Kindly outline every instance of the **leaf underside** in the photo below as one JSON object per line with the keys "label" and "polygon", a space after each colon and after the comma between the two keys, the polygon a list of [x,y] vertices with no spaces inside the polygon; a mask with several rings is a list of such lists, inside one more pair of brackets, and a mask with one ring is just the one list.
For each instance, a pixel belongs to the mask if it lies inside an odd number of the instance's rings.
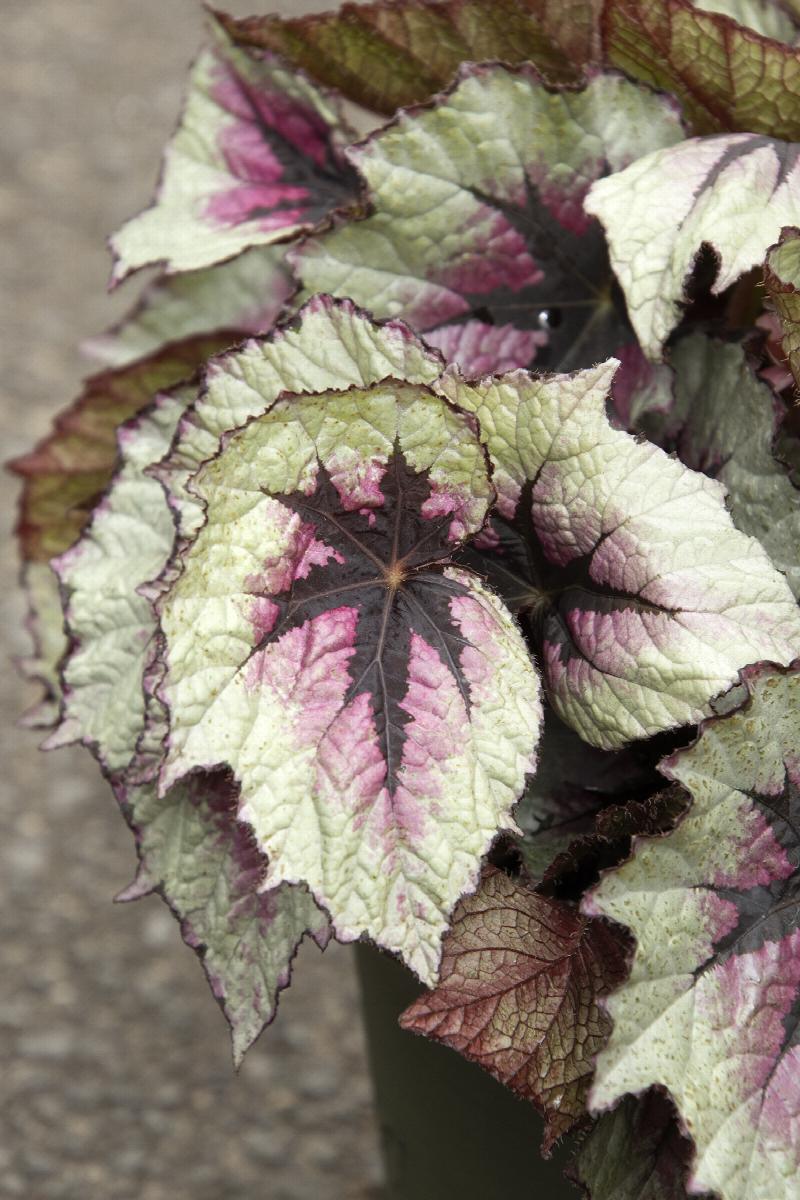
{"label": "leaf underside", "polygon": [[582,66],[598,57],[597,0],[566,0],[558,5],[549,0],[411,0],[403,5],[384,2],[343,6],[339,11],[294,18],[258,16],[240,20],[219,13],[223,25],[238,45],[274,51],[357,103],[391,116],[396,109],[423,101],[449,83],[464,61],[500,60],[512,64],[531,61],[544,76],[554,82],[574,81]]}
{"label": "leaf underside", "polygon": [[625,977],[627,945],[604,923],[583,920],[570,905],[541,896],[496,869],[487,868],[478,891],[458,904],[445,938],[439,985],[401,1014],[401,1027],[440,1041],[479,1064],[521,1096],[533,1102],[546,1116],[544,1153],[584,1115],[594,1056],[606,1040],[610,1025],[597,1000]]}
{"label": "leaf underside", "polygon": [[795,49],[763,36],[718,13],[700,11],[688,0],[607,0],[603,15],[603,43],[608,61],[630,75],[680,98],[695,133],[733,132],[742,131],[795,141],[800,138],[800,63]]}
{"label": "leaf underside", "polygon": [[678,1130],[674,1109],[666,1098],[655,1089],[638,1099],[628,1097],[611,1112],[600,1117],[587,1139],[581,1146],[572,1169],[573,1176],[585,1189],[590,1200],[687,1200],[686,1184],[691,1156],[691,1141]]}
{"label": "leaf underside", "polygon": [[13,461],[9,467],[24,479],[17,529],[22,555],[26,561],[45,562],[74,544],[111,477],[117,453],[116,433],[119,426],[149,403],[156,392],[164,390],[193,375],[198,366],[212,354],[230,344],[228,335],[210,335],[169,346],[152,356],[89,378],[77,400],[55,419],[53,431],[29,453]]}

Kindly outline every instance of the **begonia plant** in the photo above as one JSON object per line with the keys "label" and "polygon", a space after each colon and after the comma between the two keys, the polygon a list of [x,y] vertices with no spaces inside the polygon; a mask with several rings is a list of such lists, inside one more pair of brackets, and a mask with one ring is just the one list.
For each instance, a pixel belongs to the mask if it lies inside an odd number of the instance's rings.
{"label": "begonia plant", "polygon": [[49,728],[46,747],[82,741],[96,757],[135,836],[140,868],[124,898],[159,892],[181,922],[231,1026],[237,1062],[273,1017],[300,941],[367,940],[398,957],[426,987],[400,1023],[478,1063],[542,1113],[545,1151],[575,1130],[574,1180],[592,1200],[796,1200],[800,1194],[800,519],[800,4],[787,0],[381,0],[304,18],[212,15],[152,204],[111,238],[114,285],[146,265],[159,269],[125,320],[87,345],[100,367],[41,444],[12,466],[25,479],[18,525],[35,650],[24,668],[46,686],[29,723]]}

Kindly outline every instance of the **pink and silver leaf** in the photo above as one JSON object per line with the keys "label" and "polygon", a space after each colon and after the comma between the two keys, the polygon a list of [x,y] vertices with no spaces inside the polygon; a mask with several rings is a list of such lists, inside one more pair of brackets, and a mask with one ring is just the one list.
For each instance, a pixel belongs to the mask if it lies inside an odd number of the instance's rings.
{"label": "pink and silver leaf", "polygon": [[614,1026],[609,1044],[599,1057],[591,1105],[600,1112],[623,1096],[656,1085],[669,1090],[694,1147],[687,1189],[691,1196],[710,1191],[724,1200],[794,1200],[800,1164],[800,899],[798,889],[800,858],[798,739],[800,735],[800,673],[765,663],[742,672],[748,695],[740,709],[705,722],[695,743],[663,761],[662,771],[689,791],[693,803],[671,835],[637,839],[629,861],[607,873],[583,904],[587,914],[607,916],[627,927],[637,940],[630,978],[608,998],[608,1011]]}
{"label": "pink and silver leaf", "polygon": [[202,53],[192,69],[186,101],[177,130],[166,149],[154,205],[127,222],[110,240],[114,259],[112,283],[117,284],[134,271],[149,265],[161,265],[168,274],[204,268],[231,259],[250,247],[269,245],[317,227],[336,207],[353,199],[355,175],[341,153],[349,138],[335,105],[308,81],[276,58],[235,48],[218,22],[211,22],[212,45]]}
{"label": "pink and silver leaf", "polygon": [[[451,88],[426,105],[401,113],[383,129],[347,153],[364,182],[368,216],[336,219],[334,228],[308,240],[290,254],[306,295],[321,291],[351,297],[380,317],[402,317],[470,375],[533,365],[565,371],[588,365],[624,349],[634,358],[635,342],[611,273],[602,229],[584,210],[583,201],[591,182],[630,163],[655,146],[669,147],[684,136],[680,120],[671,102],[616,75],[597,75],[581,87],[550,89],[530,65],[511,70],[497,65],[467,66]],[[649,383],[647,363],[638,367]]]}
{"label": "pink and silver leaf", "polygon": [[[502,594],[514,588],[517,611],[537,651],[547,695],[558,716],[592,744],[607,749],[696,721],[712,712],[712,699],[736,682],[740,668],[765,658],[788,664],[800,645],[800,614],[791,591],[758,542],[733,527],[721,484],[689,469],[657,448],[611,426],[605,412],[614,361],[571,375],[531,377],[519,371],[474,383],[448,371],[440,385],[451,400],[476,416],[493,464],[498,500],[489,536],[482,535],[480,551],[488,578],[501,581]],[[480,570],[473,551],[467,561]]]}
{"label": "pink and silver leaf", "polygon": [[718,295],[763,261],[770,246],[777,241],[783,227],[800,224],[800,165],[798,145],[747,132],[696,138],[662,149],[653,149],[628,167],[591,184],[585,210],[600,220],[607,235],[612,267],[625,295],[629,316],[645,355],[658,361],[665,342],[678,324],[688,299],[687,289],[697,257],[704,246],[712,251],[716,267],[711,292]]}
{"label": "pink and silver leaf", "polygon": [[[165,675],[160,693],[168,709],[170,734],[160,785],[165,790],[193,770],[227,766],[241,787],[240,818],[249,824],[269,862],[264,888],[304,880],[345,940],[365,934],[398,953],[426,980],[435,979],[441,936],[455,901],[477,884],[480,861],[498,830],[514,828],[511,810],[534,763],[540,716],[538,681],[514,618],[474,575],[451,562],[458,545],[481,528],[493,496],[485,454],[469,418],[421,383],[382,377],[386,355],[400,350],[412,366],[413,337],[396,327],[371,326],[349,307],[314,304],[294,327],[219,359],[208,375],[204,412],[214,412],[214,393],[228,404],[242,380],[253,404],[260,372],[263,412],[230,436],[187,484],[205,508],[205,524],[181,546],[160,607]],[[350,365],[364,381],[343,391],[286,395],[276,384],[272,370],[297,371],[306,359],[305,377],[335,378],[336,358],[325,364],[324,341],[311,335],[325,323],[349,329]]]}
{"label": "pink and silver leaf", "polygon": [[306,933],[324,950],[330,935],[329,923],[305,888],[285,884],[266,893],[258,889],[267,867],[247,827],[236,819],[237,793],[229,777],[216,773],[193,776],[160,799],[153,784],[118,785],[117,791],[136,836],[140,863],[136,881],[118,900],[135,899],[155,891],[161,895],[180,922],[183,939],[198,954],[214,994],[230,1026],[236,1065],[276,1013],[279,994],[291,981],[292,961]]}

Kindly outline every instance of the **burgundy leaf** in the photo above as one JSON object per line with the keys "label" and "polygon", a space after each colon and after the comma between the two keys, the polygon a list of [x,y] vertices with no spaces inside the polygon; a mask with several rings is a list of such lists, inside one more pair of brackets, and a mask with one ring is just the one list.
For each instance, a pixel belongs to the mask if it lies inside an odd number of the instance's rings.
{"label": "burgundy leaf", "polygon": [[598,1005],[598,999],[626,977],[626,944],[604,923],[584,920],[570,905],[541,896],[494,868],[486,869],[478,892],[460,902],[445,940],[439,986],[416,1001],[399,1019],[402,1027],[440,1041],[479,1064],[521,1096],[532,1101],[546,1116],[544,1153],[584,1115],[594,1056],[607,1039],[611,1024]]}

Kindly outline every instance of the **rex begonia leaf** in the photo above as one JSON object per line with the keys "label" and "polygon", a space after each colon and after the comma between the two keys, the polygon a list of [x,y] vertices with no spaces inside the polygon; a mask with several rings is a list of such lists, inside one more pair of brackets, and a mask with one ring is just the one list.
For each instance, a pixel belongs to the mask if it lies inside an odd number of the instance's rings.
{"label": "rex begonia leaf", "polygon": [[767,292],[780,321],[782,336],[782,348],[798,390],[800,390],[800,229],[790,228],[784,230],[780,242],[768,250],[764,270],[764,281]]}
{"label": "rex begonia leaf", "polygon": [[582,209],[589,183],[609,171],[617,171],[655,146],[671,146],[684,135],[672,102],[615,75],[594,77],[582,90],[550,90],[530,66],[513,70],[490,65],[466,67],[452,90],[417,110],[400,114],[389,126],[347,153],[365,181],[370,214],[363,219],[341,219],[332,230],[305,242],[289,255],[307,294],[322,291],[352,298],[378,316],[401,316],[468,374],[478,375],[532,363],[563,371],[589,365],[610,354],[636,348],[622,304],[617,302],[602,230]]}
{"label": "rex begonia leaf", "polygon": [[800,1056],[798,1009],[800,997],[800,841],[798,837],[800,674],[768,664],[746,669],[743,676],[750,694],[743,708],[705,723],[695,744],[664,761],[663,772],[690,792],[693,804],[673,834],[657,839],[639,839],[630,860],[605,876],[584,904],[588,913],[605,915],[629,927],[637,942],[630,978],[607,1002],[614,1028],[607,1048],[599,1055],[592,1104],[601,1110],[626,1093],[657,1085],[669,1090],[696,1148],[688,1190],[693,1194],[709,1189],[725,1200],[796,1200],[799,1168]]}
{"label": "rex begonia leaf", "polygon": [[585,203],[586,210],[599,218],[606,230],[612,266],[625,293],[630,318],[645,354],[657,360],[665,341],[679,321],[694,263],[703,245],[711,247],[719,266],[711,290],[716,296],[761,262],[785,225],[800,224],[800,167],[798,146],[751,134],[735,134],[692,139],[648,154],[625,169],[593,184]]}
{"label": "rex begonia leaf", "polygon": [[498,500],[495,531],[504,529],[519,540],[529,594],[527,618],[538,651],[548,696],[557,714],[591,744],[611,748],[709,715],[711,699],[736,681],[740,667],[765,658],[789,663],[800,649],[800,613],[784,578],[774,569],[759,543],[733,527],[721,484],[687,468],[657,448],[609,425],[605,403],[615,365],[612,361],[570,376],[530,377],[519,371],[469,384],[452,372],[442,383],[451,400],[477,417],[493,464]]}
{"label": "rex begonia leaf", "polygon": [[159,395],[152,405],[117,431],[122,462],[78,543],[53,562],[63,584],[70,652],[63,666],[63,724],[50,741],[51,746],[79,738],[89,745],[107,771],[137,837],[141,866],[135,883],[124,896],[131,899],[157,889],[180,919],[184,940],[200,954],[213,989],[230,1023],[237,1061],[274,1014],[278,992],[288,984],[290,963],[299,941],[308,930],[323,945],[329,924],[306,890],[287,884],[264,897],[257,889],[266,864],[253,845],[247,827],[235,821],[235,789],[220,775],[181,783],[160,798],[151,777],[158,761],[141,761],[148,737],[159,750],[166,732],[146,709],[145,683],[156,627],[153,606],[142,592],[146,583],[163,569],[173,547],[176,523],[186,516],[168,505],[162,486],[145,472],[166,453],[178,421],[196,389],[181,388]]}
{"label": "rex begonia leaf", "polygon": [[755,377],[740,344],[723,344],[697,334],[680,342],[670,358],[676,374],[676,404],[670,419],[681,423],[676,443],[681,460],[693,469],[706,471],[726,485],[732,519],[739,529],[759,539],[775,565],[784,572],[795,595],[800,597],[800,492],[792,483],[786,467],[775,458],[772,448],[776,433],[775,401],[771,389]]}
{"label": "rex begonia leaf", "polygon": [[652,1089],[641,1100],[628,1097],[611,1112],[601,1116],[578,1152],[571,1174],[582,1185],[589,1200],[687,1200],[686,1182],[691,1154],[691,1143],[679,1130],[673,1109],[666,1097]]}
{"label": "rex begonia leaf", "polygon": [[157,353],[116,370],[107,370],[88,379],[78,400],[56,417],[52,431],[32,451],[8,464],[24,480],[17,529],[23,560],[43,563],[71,546],[79,535],[95,503],[111,478],[117,451],[116,433],[118,426],[147,405],[156,392],[172,386],[191,375],[209,355],[231,343],[229,336],[209,335],[170,345]]}
{"label": "rex begonia leaf", "polygon": [[795,44],[798,36],[798,25],[787,10],[778,0],[693,0],[694,7],[704,12],[723,15],[765,37],[789,45]]}
{"label": "rex begonia leaf", "polygon": [[306,932],[324,949],[329,936],[329,923],[305,888],[286,884],[265,893],[258,888],[267,866],[247,827],[236,819],[236,789],[224,775],[205,775],[177,785],[160,799],[153,784],[125,789],[124,800],[137,836],[140,867],[135,883],[117,899],[135,899],[157,890],[180,920],[183,940],[198,952],[213,991],[230,1025],[235,1063],[239,1064],[248,1048],[275,1015],[279,992],[289,985],[292,959]]}
{"label": "rex begonia leaf", "polygon": [[120,366],[152,353],[165,344],[202,334],[230,331],[230,345],[249,334],[266,332],[274,323],[295,285],[283,260],[285,247],[275,247],[255,247],[226,262],[204,269],[162,276],[146,288],[131,312],[110,330],[85,342],[82,347],[89,355],[110,366]]}
{"label": "rex begonia leaf", "polygon": [[444,940],[439,986],[413,1003],[400,1017],[400,1026],[444,1043],[483,1067],[518,1094],[534,1103],[545,1115],[544,1152],[585,1115],[594,1057],[610,1033],[610,1022],[599,1006],[599,997],[620,984],[626,974],[628,945],[607,923],[583,919],[572,905],[544,897],[498,870],[486,868],[479,891],[459,902]]}
{"label": "rex begonia leaf", "polygon": [[680,99],[694,132],[743,131],[796,141],[800,138],[800,60],[795,49],[745,27],[726,15],[702,11],[689,0],[606,0],[602,20],[604,49],[609,62],[635,78],[672,93]]}
{"label": "rex begonia leaf", "polygon": [[49,742],[50,748],[80,739],[90,746],[108,773],[120,772],[131,763],[145,719],[144,673],[147,650],[156,630],[151,601],[138,591],[164,569],[175,538],[175,514],[168,505],[161,484],[143,472],[166,454],[179,419],[193,395],[192,389],[178,388],[172,393],[161,393],[153,404],[117,431],[122,461],[101,503],[96,506],[80,540],[52,563],[63,588],[65,622],[72,646],[63,668],[63,721]]}
{"label": "rex begonia leaf", "polygon": [[598,0],[440,0],[406,0],[398,4],[381,0],[377,3],[346,4],[337,12],[298,17],[259,16],[238,20],[219,13],[220,19],[236,43],[277,52],[322,82],[333,87],[353,101],[390,115],[398,108],[421,102],[449,83],[463,62],[495,59],[514,64],[530,60],[544,76],[554,81],[574,80],[583,65],[597,59],[599,53]]}
{"label": "rex begonia leaf", "polygon": [[253,246],[274,243],[317,225],[330,211],[352,196],[355,179],[341,152],[347,140],[336,110],[310,82],[275,59],[251,55],[231,45],[223,32],[214,26],[214,46],[202,52],[192,71],[186,102],[177,131],[166,148],[158,190],[153,206],[127,222],[110,241],[114,262],[112,284],[145,265],[161,264],[168,273],[204,268],[228,259]]}
{"label": "rex begonia leaf", "polygon": [[164,789],[195,769],[228,766],[241,786],[240,817],[251,825],[269,864],[264,886],[305,881],[345,940],[365,933],[402,956],[428,982],[435,978],[442,934],[455,901],[477,881],[480,860],[499,828],[513,828],[511,810],[533,765],[540,718],[538,681],[520,632],[500,602],[473,574],[450,565],[457,545],[481,527],[493,495],[484,452],[470,420],[421,384],[383,377],[387,355],[397,353],[400,329],[371,326],[348,306],[332,312],[317,302],[295,328],[218,359],[207,376],[205,403],[213,390],[228,404],[240,380],[255,394],[260,365],[270,381],[271,356],[289,373],[336,378],[337,363],[325,361],[325,341],[313,336],[327,317],[330,331],[349,329],[349,367],[373,382],[343,391],[288,395],[269,381],[261,400],[265,412],[225,439],[219,454],[196,472],[190,487],[206,507],[205,525],[181,549],[181,572],[160,601],[165,677],[159,692],[169,713],[169,743],[161,781]]}

